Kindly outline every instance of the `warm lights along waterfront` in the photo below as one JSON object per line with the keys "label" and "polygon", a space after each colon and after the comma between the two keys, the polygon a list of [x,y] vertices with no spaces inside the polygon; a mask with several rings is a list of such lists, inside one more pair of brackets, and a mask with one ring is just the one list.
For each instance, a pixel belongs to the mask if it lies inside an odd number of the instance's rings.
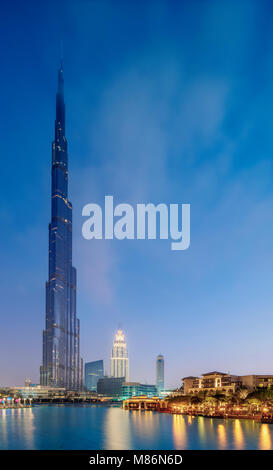
{"label": "warm lights along waterfront", "polygon": [[[237,419],[223,420],[208,418],[156,413],[149,411],[126,411],[116,407],[80,406],[38,406],[30,408],[1,410],[0,432],[1,436],[0,449],[115,449],[169,449],[253,449],[268,450],[273,448],[273,429],[272,425],[258,423],[254,421]],[[50,428],[50,433],[44,431]]]}

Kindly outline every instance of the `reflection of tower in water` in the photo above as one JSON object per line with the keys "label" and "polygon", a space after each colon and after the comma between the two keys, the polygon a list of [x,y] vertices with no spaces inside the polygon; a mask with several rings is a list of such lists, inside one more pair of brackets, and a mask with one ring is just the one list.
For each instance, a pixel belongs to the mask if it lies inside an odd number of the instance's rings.
{"label": "reflection of tower in water", "polygon": [[25,449],[35,449],[34,436],[34,432],[35,428],[34,423],[34,415],[33,410],[30,406],[30,408],[16,408],[6,410],[6,409],[1,410],[0,430],[1,440],[1,446],[5,441],[5,447],[6,449],[10,448],[9,438],[13,441],[16,435],[21,442],[17,444]]}
{"label": "reflection of tower in water", "polygon": [[124,413],[121,415],[119,408],[111,407],[107,410],[105,421],[104,430],[105,442],[103,448],[107,450],[111,450],[118,449],[122,450],[131,448],[130,422],[130,418],[129,413]]}

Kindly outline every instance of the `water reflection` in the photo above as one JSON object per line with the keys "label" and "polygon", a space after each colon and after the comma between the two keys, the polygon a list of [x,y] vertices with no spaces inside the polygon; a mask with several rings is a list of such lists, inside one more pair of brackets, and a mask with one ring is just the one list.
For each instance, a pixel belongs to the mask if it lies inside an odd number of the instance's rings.
{"label": "water reflection", "polygon": [[1,420],[1,432],[0,432],[2,444],[6,449],[7,447],[7,422],[6,424],[7,416],[7,411],[9,410],[3,409],[2,408],[0,416]]}
{"label": "water reflection", "polygon": [[219,424],[217,428],[218,442],[218,448],[222,450],[227,448],[227,432],[226,428],[224,424]]}
{"label": "water reflection", "polygon": [[138,441],[140,446],[143,447],[143,445],[146,449],[150,448],[154,448],[157,442],[159,442],[165,430],[162,429],[161,420],[162,416],[158,413],[151,411],[145,411],[133,410],[129,412],[130,422],[131,429],[134,436]]}
{"label": "water reflection", "polygon": [[119,449],[131,449],[130,428],[130,423],[129,418],[127,413],[120,414],[120,409],[112,407],[107,410],[104,429],[105,435],[105,444],[104,448],[108,450]]}
{"label": "water reflection", "polygon": [[0,410],[0,449],[80,449],[84,448],[95,449],[180,449],[255,449],[268,450],[273,448],[273,424],[261,424],[252,420],[226,419],[218,419],[167,414],[148,411],[128,411],[115,407],[76,407],[39,406],[34,408],[11,409]]}
{"label": "water reflection", "polygon": [[18,443],[16,447],[16,441],[15,443],[12,436],[20,435],[23,440],[23,448],[27,448],[29,449],[34,448],[34,432],[35,428],[34,423],[34,414],[32,408],[18,408],[14,409],[1,409],[1,424],[0,428],[1,440],[1,447],[8,449],[17,449]]}
{"label": "water reflection", "polygon": [[177,449],[186,449],[187,447],[187,427],[184,416],[180,415],[173,415],[173,434],[174,448]]}
{"label": "water reflection", "polygon": [[270,430],[268,424],[262,424],[260,430],[259,442],[259,446],[260,450],[268,450],[272,449],[272,443]]}
{"label": "water reflection", "polygon": [[24,408],[19,410],[17,410],[21,412],[21,417],[23,422],[23,426],[20,425],[21,431],[23,427],[23,431],[26,442],[28,448],[34,448],[34,434],[35,430],[34,421],[34,417],[33,408]]}
{"label": "water reflection", "polygon": [[239,450],[244,448],[244,435],[241,422],[239,419],[235,419],[234,424],[234,440],[235,448]]}
{"label": "water reflection", "polygon": [[137,433],[141,433],[143,435],[149,436],[155,431],[157,426],[158,426],[159,414],[152,411],[142,411],[135,410],[128,412],[130,413],[130,417],[134,427]]}
{"label": "water reflection", "polygon": [[205,418],[203,417],[199,417],[197,423],[198,421],[198,430],[200,442],[202,443],[202,447],[204,448],[206,443],[206,435],[207,437],[206,429]]}

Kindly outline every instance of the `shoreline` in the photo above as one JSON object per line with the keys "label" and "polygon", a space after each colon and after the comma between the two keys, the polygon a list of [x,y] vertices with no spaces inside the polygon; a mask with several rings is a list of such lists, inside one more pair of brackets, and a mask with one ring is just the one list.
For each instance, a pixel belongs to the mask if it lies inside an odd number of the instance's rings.
{"label": "shoreline", "polygon": [[263,424],[273,424],[273,416],[268,416],[261,414],[256,414],[251,415],[247,414],[246,415],[242,414],[238,414],[220,413],[216,414],[194,413],[180,412],[176,411],[169,410],[164,412],[167,413],[174,415],[178,415],[189,416],[192,418],[200,417],[218,419],[232,419],[251,420]]}
{"label": "shoreline", "polygon": [[[144,410],[134,409],[132,408],[127,411],[152,411],[163,414],[177,415],[187,416],[193,418],[204,417],[202,418],[223,419],[221,420],[229,419],[252,420],[259,423],[264,424],[273,424],[273,415],[267,416],[261,413],[259,414],[245,414],[223,413],[208,414],[204,413],[194,412],[185,412],[169,409],[168,408],[162,409],[148,409]],[[68,406],[66,407],[75,406],[90,406],[111,407],[114,405],[122,409],[119,403],[114,401],[112,402],[88,402],[80,401],[76,402],[70,401],[66,402],[60,401],[56,402],[52,401],[40,401],[36,402],[32,402],[31,404],[19,405],[1,406],[0,411],[6,410],[17,409],[22,409],[31,408],[44,405],[51,406]]]}

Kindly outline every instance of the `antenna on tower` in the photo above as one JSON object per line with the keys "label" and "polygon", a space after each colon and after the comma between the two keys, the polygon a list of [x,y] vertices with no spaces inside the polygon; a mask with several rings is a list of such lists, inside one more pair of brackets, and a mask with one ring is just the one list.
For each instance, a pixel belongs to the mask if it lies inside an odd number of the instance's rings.
{"label": "antenna on tower", "polygon": [[61,68],[63,67],[63,39],[61,39],[60,42],[60,54]]}

